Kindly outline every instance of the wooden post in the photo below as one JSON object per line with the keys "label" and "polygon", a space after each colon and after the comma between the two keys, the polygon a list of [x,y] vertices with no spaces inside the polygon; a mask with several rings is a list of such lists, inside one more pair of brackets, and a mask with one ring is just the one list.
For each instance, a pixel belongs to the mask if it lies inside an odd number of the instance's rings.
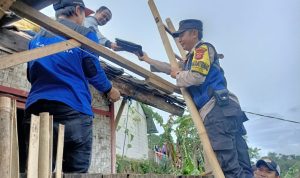
{"label": "wooden post", "polygon": [[11,178],[19,178],[19,172],[20,174],[19,165],[19,150],[18,139],[17,122],[17,109],[16,100],[12,100],[12,104],[11,125],[11,133],[12,139],[11,137],[12,142],[11,147],[11,156],[12,154],[11,161]]}
{"label": "wooden post", "polygon": [[22,1],[17,1],[9,8],[16,13],[21,16],[28,19],[33,22],[40,25],[48,30],[52,31],[54,33],[65,36],[69,38],[74,39],[80,43],[81,43],[83,48],[87,49],[94,52],[99,55],[108,60],[141,76],[145,78],[152,78],[152,79],[169,86],[173,89],[169,93],[176,92],[177,87],[173,84],[167,81],[147,70],[131,61],[100,45],[92,41],[62,24],[50,18],[38,11],[21,2]]}
{"label": "wooden post", "polygon": [[[201,117],[191,97],[185,88],[181,88],[181,92],[186,102],[188,108],[191,114],[192,119],[197,129],[200,138],[203,145],[203,148],[205,152],[209,157],[210,164],[212,167],[214,175],[217,178],[225,178],[225,177],[219,164],[214,152],[212,148],[205,128]],[[163,24],[160,16],[156,6],[153,0],[149,0],[148,3],[158,27],[164,46],[169,58],[170,63],[172,67],[178,67],[178,63],[176,62],[175,55],[173,51],[170,43],[168,39],[167,34],[165,30],[165,26]]]}
{"label": "wooden post", "polygon": [[120,106],[117,114],[115,120],[115,131],[116,131],[119,121],[124,109],[125,103],[126,105],[127,100],[128,99],[124,98],[123,99]]}
{"label": "wooden post", "polygon": [[62,178],[62,166],[63,156],[64,140],[64,127],[66,126],[59,124],[58,137],[57,141],[57,145],[56,162],[56,169],[55,178]]}
{"label": "wooden post", "polygon": [[0,143],[1,141],[0,148],[0,177],[3,178],[10,177],[11,175],[11,168],[10,164],[11,156],[11,120],[10,122],[11,114],[11,98],[7,97],[2,97],[1,95],[0,100]]}
{"label": "wooden post", "polygon": [[40,118],[39,116],[31,115],[30,137],[29,140],[29,148],[28,159],[27,178],[38,178],[38,164],[39,158],[38,160],[39,154],[39,138],[40,122]]}
{"label": "wooden post", "polygon": [[53,154],[53,117],[51,114],[49,117],[49,128],[50,140],[49,151],[50,149],[49,160],[49,169],[51,174],[49,175],[52,175],[52,170]]}
{"label": "wooden post", "polygon": [[50,126],[49,119],[49,113],[45,112],[39,114],[40,118],[40,122],[39,143],[39,153],[38,160],[39,158],[38,165],[38,170],[39,170],[38,174],[40,178],[50,178],[51,172],[49,162],[50,164],[50,135],[49,124]]}
{"label": "wooden post", "polygon": [[[179,39],[178,38],[174,38],[175,42],[180,53],[183,59],[186,59],[186,53],[185,51],[179,42]],[[174,26],[173,23],[172,23],[170,18],[167,18],[166,21],[168,28],[170,31],[172,33],[176,31]]]}

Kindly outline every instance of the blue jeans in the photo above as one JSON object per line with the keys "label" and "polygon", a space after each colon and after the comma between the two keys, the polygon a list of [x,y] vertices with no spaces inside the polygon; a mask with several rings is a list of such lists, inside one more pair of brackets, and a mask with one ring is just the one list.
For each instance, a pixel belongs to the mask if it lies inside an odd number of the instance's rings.
{"label": "blue jeans", "polygon": [[28,152],[29,138],[30,122],[30,118],[31,114],[38,115],[42,112],[49,112],[53,117],[53,168],[54,170],[55,162],[57,145],[58,125],[61,124],[65,125],[64,149],[63,154],[63,172],[68,173],[86,173],[90,165],[92,145],[92,129],[93,117],[79,112],[61,102],[44,100],[40,100],[35,103],[25,110],[25,117],[23,123],[23,128],[26,139],[25,141],[27,146],[27,154]]}

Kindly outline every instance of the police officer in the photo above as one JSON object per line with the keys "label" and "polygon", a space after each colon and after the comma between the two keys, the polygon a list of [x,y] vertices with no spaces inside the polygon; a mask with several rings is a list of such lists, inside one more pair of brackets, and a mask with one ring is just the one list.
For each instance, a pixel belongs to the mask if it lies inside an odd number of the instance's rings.
{"label": "police officer", "polygon": [[[57,142],[58,125],[61,124],[65,125],[64,153],[63,158],[63,172],[76,172],[83,173],[87,172],[90,164],[92,147],[92,143],[93,113],[91,105],[91,95],[89,89],[89,84],[93,85],[99,92],[106,94],[111,101],[116,101],[120,98],[120,94],[118,90],[112,86],[100,64],[98,57],[91,52],[87,52],[78,48],[72,48],[72,49],[38,59],[28,63],[27,74],[31,87],[26,103],[24,125],[24,129],[26,136],[26,141],[28,146],[30,119],[31,114],[37,115],[42,112],[48,112],[53,116],[54,148]],[[58,22],[83,35],[93,41],[98,43],[98,39],[95,32],[82,26],[85,16],[91,14],[91,10],[86,8],[82,0],[61,0],[53,5]],[[65,37],[56,35],[42,29],[29,43],[29,49],[33,49],[64,41]],[[54,156],[56,150],[54,149]]]}
{"label": "police officer", "polygon": [[237,97],[228,91],[224,73],[219,63],[218,55],[213,45],[202,40],[203,33],[203,26],[201,20],[190,19],[179,22],[179,30],[172,34],[178,39],[184,50],[188,51],[185,61],[180,62],[180,68],[173,68],[167,63],[152,59],[146,53],[138,58],[150,64],[151,71],[157,71],[165,73],[176,79],[177,86],[186,88],[191,96],[204,122],[211,144],[226,178],[236,178],[253,177],[250,161],[248,153],[248,148],[246,143],[242,136],[246,134],[243,122],[247,120],[246,116],[241,110]]}

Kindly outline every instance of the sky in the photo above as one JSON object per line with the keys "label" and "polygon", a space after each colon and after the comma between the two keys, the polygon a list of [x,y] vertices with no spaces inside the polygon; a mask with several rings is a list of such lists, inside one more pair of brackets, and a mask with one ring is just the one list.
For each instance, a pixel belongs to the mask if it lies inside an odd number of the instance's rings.
{"label": "sky", "polygon": [[[243,110],[282,118],[300,122],[300,38],[300,0],[253,0],[249,1],[233,0],[212,0],[208,1],[200,0],[155,0],[156,5],[163,20],[170,17],[176,29],[180,20],[193,18],[202,20],[204,25],[204,40],[211,43],[216,47],[217,51],[225,56],[220,62],[225,72],[229,90],[238,96]],[[107,6],[113,13],[111,21],[98,29],[109,39],[113,41],[117,38],[128,40],[142,45],[145,52],[152,58],[168,62],[166,54],[155,22],[146,0],[98,0],[84,0],[86,6],[94,10],[103,5]],[[249,146],[260,148],[262,156],[270,152],[286,154],[300,154],[300,124],[290,123],[248,114],[249,121],[245,122]],[[118,53],[149,70],[148,65],[139,61],[135,56],[122,51]],[[51,6],[41,11],[49,16],[55,16]],[[175,82],[169,76],[163,74],[159,75],[169,81]],[[161,115],[167,120],[168,114],[160,111]]]}

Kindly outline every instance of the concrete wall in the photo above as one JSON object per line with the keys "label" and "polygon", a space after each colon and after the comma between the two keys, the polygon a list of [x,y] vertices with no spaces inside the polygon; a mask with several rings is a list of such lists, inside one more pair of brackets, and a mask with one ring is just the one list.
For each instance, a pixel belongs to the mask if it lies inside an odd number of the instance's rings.
{"label": "concrete wall", "polygon": [[[117,128],[116,139],[116,151],[118,155],[122,156],[123,152],[123,146],[124,148],[124,156],[131,158],[138,159],[147,159],[148,157],[148,151],[147,128],[146,119],[140,104],[136,101],[132,101],[132,103],[128,111],[128,102],[125,106]],[[115,105],[115,112],[117,113],[119,107],[121,102],[117,102]],[[128,132],[127,134],[125,133],[126,127],[126,120],[127,122],[127,126]],[[126,135],[125,145],[124,143],[125,135]],[[128,114],[128,122],[127,119],[127,112]]]}

